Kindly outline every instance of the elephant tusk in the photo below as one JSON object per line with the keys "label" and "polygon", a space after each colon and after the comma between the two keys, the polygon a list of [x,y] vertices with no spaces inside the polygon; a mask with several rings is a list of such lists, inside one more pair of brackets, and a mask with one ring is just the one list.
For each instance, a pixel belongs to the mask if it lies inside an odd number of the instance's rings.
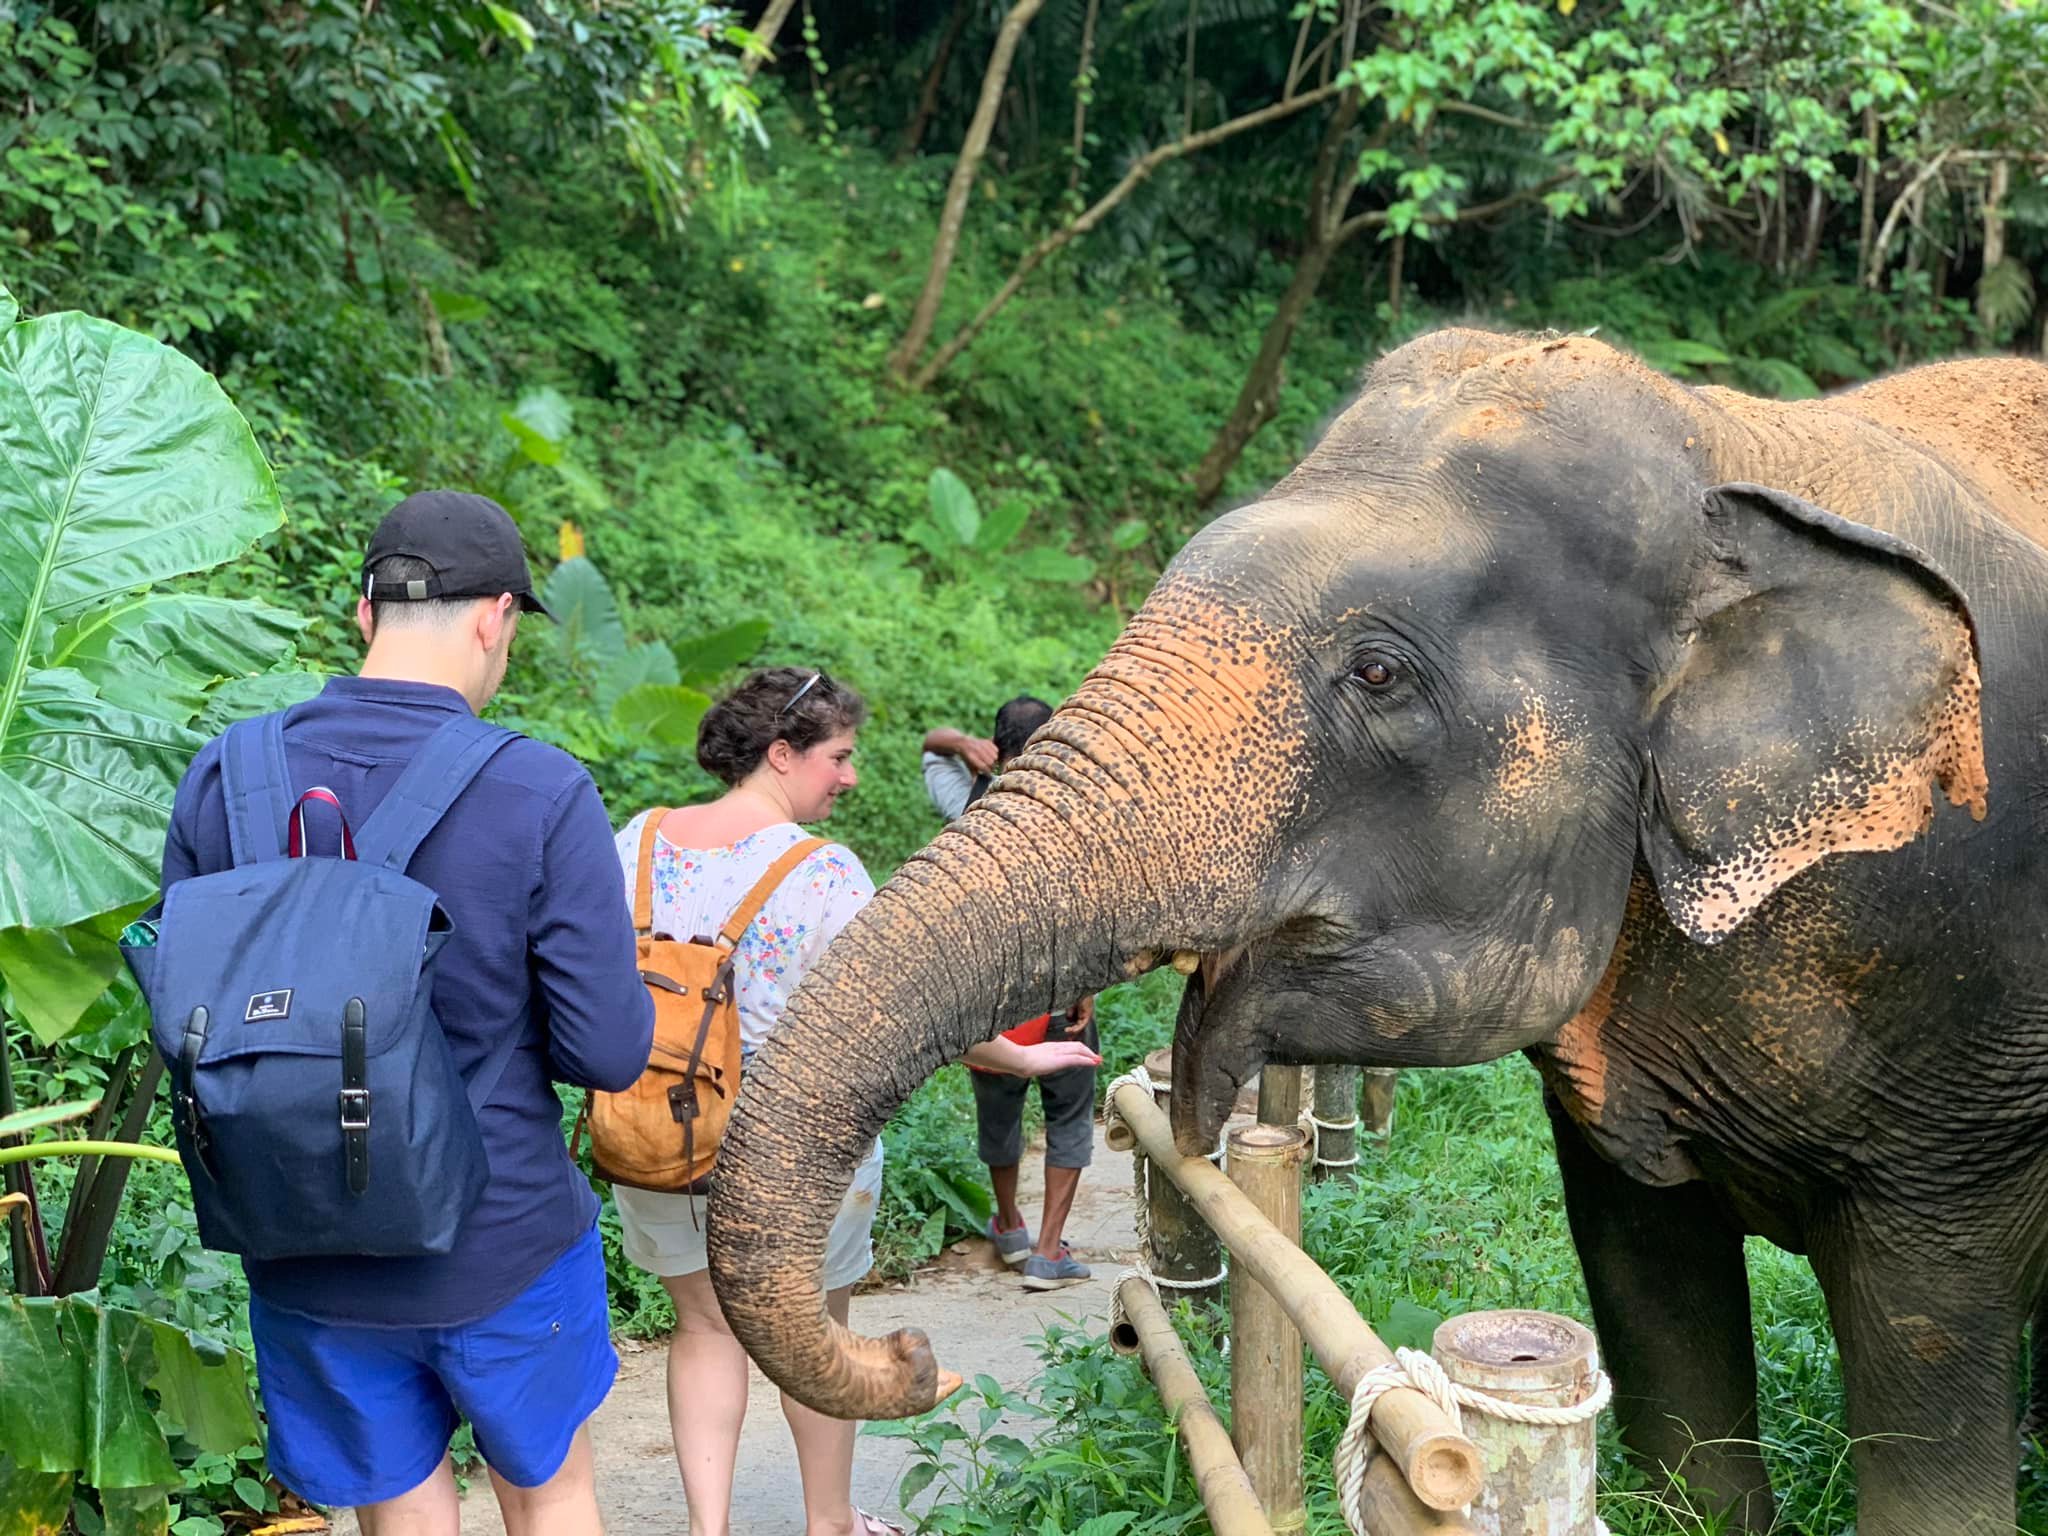
{"label": "elephant tusk", "polygon": [[1172,957],[1173,968],[1182,976],[1191,976],[1200,968],[1201,957],[1197,951],[1183,949],[1175,951]]}
{"label": "elephant tusk", "polygon": [[1146,949],[1136,952],[1123,968],[1127,977],[1136,978],[1146,974],[1158,964],[1157,951]]}

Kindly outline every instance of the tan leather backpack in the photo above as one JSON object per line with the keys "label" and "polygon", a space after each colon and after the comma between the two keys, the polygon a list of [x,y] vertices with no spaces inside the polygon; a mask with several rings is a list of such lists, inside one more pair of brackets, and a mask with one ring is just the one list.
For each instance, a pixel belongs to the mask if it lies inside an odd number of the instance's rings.
{"label": "tan leather backpack", "polygon": [[655,1026],[649,1067],[632,1087],[620,1093],[590,1092],[585,1109],[597,1175],[613,1183],[668,1193],[705,1194],[741,1081],[741,1031],[733,980],[734,955],[740,939],[784,877],[827,840],[811,837],[794,844],[765,871],[714,938],[699,935],[685,941],[652,932],[653,845],[668,807],[648,811],[639,851],[633,919],[637,937],[637,964],[654,1002]]}

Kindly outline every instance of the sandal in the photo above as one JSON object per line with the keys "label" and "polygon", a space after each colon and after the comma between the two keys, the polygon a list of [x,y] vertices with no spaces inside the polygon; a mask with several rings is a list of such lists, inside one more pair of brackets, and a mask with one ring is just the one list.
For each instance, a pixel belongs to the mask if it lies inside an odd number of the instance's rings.
{"label": "sandal", "polygon": [[855,1511],[857,1536],[908,1536],[907,1529],[856,1507]]}

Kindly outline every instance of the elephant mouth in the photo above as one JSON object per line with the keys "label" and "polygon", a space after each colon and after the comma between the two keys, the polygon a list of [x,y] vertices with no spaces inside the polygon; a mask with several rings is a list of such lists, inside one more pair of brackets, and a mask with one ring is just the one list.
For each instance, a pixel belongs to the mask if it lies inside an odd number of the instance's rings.
{"label": "elephant mouth", "polygon": [[1241,1086],[1264,1062],[1267,1047],[1256,1031],[1245,1027],[1253,972],[1253,944],[1242,943],[1218,950],[1176,954],[1174,965],[1188,976],[1175,1027],[1171,1113],[1178,1146],[1188,1155],[1204,1155],[1214,1148]]}

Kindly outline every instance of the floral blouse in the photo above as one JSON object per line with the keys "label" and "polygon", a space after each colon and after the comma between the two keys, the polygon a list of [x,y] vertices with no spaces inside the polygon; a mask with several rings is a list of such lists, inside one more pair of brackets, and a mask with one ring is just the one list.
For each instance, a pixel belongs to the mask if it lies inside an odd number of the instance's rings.
{"label": "floral blouse", "polygon": [[[733,968],[744,1056],[752,1054],[771,1032],[799,981],[848,920],[874,893],[872,881],[857,857],[843,845],[828,842],[801,861],[770,896],[738,945]],[[809,835],[794,823],[776,823],[730,845],[706,849],[680,848],[658,834],[653,845],[653,930],[683,938],[717,933],[761,875],[782,853]],[[615,840],[624,873],[628,905],[633,901],[639,849],[645,821],[644,811],[618,832]]]}

